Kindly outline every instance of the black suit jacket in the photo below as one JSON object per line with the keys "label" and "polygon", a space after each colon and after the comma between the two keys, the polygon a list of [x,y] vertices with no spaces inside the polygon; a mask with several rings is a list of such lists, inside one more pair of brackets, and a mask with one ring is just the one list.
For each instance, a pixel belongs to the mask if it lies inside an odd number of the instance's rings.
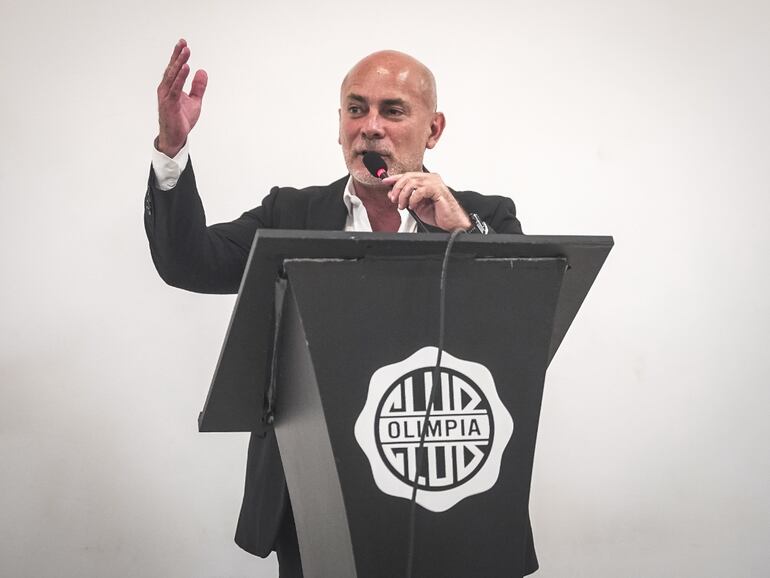
{"label": "black suit jacket", "polygon": [[[192,163],[188,163],[177,184],[171,191],[160,191],[155,186],[155,178],[151,171],[145,201],[145,227],[154,263],[161,277],[171,285],[193,291],[207,293],[237,293],[256,229],[263,228],[326,230],[344,230],[348,213],[342,197],[348,176],[326,186],[314,186],[302,189],[273,187],[260,206],[247,212],[232,222],[206,226],[205,214],[196,186]],[[292,514],[277,444],[272,431],[262,436],[253,433],[249,445],[244,496],[235,538],[238,545],[251,553],[265,557],[274,549],[277,537],[293,526]],[[483,195],[470,191],[451,191],[467,212],[477,213],[496,233],[522,233],[513,202],[505,197]],[[529,557],[533,571],[538,567],[530,539]]]}

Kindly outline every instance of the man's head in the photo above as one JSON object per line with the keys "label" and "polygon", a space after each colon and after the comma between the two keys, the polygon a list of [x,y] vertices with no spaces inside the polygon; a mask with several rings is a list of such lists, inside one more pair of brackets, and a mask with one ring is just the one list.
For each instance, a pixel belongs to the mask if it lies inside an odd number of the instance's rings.
{"label": "man's head", "polygon": [[428,68],[411,56],[395,51],[382,51],[371,54],[359,62],[348,72],[341,85],[339,120],[339,142],[342,146],[346,164],[351,175],[360,183],[372,185],[379,184],[379,180],[368,173],[361,160],[364,151],[376,151],[385,158],[390,175],[413,171],[422,171],[424,150],[434,147],[440,137],[445,125],[444,115],[436,110],[436,90],[434,77]]}

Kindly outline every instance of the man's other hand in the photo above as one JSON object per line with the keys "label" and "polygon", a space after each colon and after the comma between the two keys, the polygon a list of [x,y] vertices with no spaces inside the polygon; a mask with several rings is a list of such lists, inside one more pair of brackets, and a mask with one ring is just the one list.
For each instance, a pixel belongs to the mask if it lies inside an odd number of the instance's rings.
{"label": "man's other hand", "polygon": [[188,60],[191,52],[185,39],[180,39],[175,46],[169,63],[164,73],[163,78],[157,89],[159,117],[159,133],[156,143],[156,149],[170,157],[174,157],[184,145],[188,135],[197,122],[200,115],[202,99],[206,89],[208,79],[207,74],[204,70],[198,70],[194,76],[189,94],[183,91],[184,85],[190,71]]}
{"label": "man's other hand", "polygon": [[457,229],[469,230],[472,224],[467,214],[438,174],[421,172],[410,172],[389,176],[381,181],[387,185],[394,185],[388,194],[389,199],[401,209],[408,208],[413,210],[421,220],[427,224],[438,227],[446,231],[451,231]]}

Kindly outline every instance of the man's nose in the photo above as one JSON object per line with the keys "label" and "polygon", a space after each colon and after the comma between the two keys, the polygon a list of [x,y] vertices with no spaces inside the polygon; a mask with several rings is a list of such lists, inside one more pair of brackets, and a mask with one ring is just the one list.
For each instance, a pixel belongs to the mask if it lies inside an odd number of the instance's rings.
{"label": "man's nose", "polygon": [[371,111],[364,120],[362,127],[362,134],[366,139],[382,138],[384,135],[382,118],[377,111]]}

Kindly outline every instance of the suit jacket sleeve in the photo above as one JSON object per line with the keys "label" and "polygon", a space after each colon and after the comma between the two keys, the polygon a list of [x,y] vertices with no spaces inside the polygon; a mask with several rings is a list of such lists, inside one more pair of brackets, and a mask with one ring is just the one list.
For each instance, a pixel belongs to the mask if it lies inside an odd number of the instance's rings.
{"label": "suit jacket sleeve", "polygon": [[488,196],[472,191],[453,191],[456,198],[463,208],[469,213],[475,213],[491,228],[490,232],[508,234],[522,234],[521,224],[517,218],[515,205],[510,198],[499,196]]}
{"label": "suit jacket sleeve", "polygon": [[273,227],[273,208],[278,192],[278,186],[273,188],[260,207],[247,212],[233,222],[217,224],[207,227],[204,209],[198,193],[191,161],[189,161],[175,188],[167,191],[157,190],[155,177],[151,169],[145,200],[144,222],[153,261],[161,278],[170,285],[192,291],[204,293],[237,293],[255,233],[258,228]]}
{"label": "suit jacket sleeve", "polygon": [[514,203],[510,198],[502,197],[493,214],[487,222],[492,230],[492,232],[510,234],[522,234],[522,227],[516,215],[516,211]]}

